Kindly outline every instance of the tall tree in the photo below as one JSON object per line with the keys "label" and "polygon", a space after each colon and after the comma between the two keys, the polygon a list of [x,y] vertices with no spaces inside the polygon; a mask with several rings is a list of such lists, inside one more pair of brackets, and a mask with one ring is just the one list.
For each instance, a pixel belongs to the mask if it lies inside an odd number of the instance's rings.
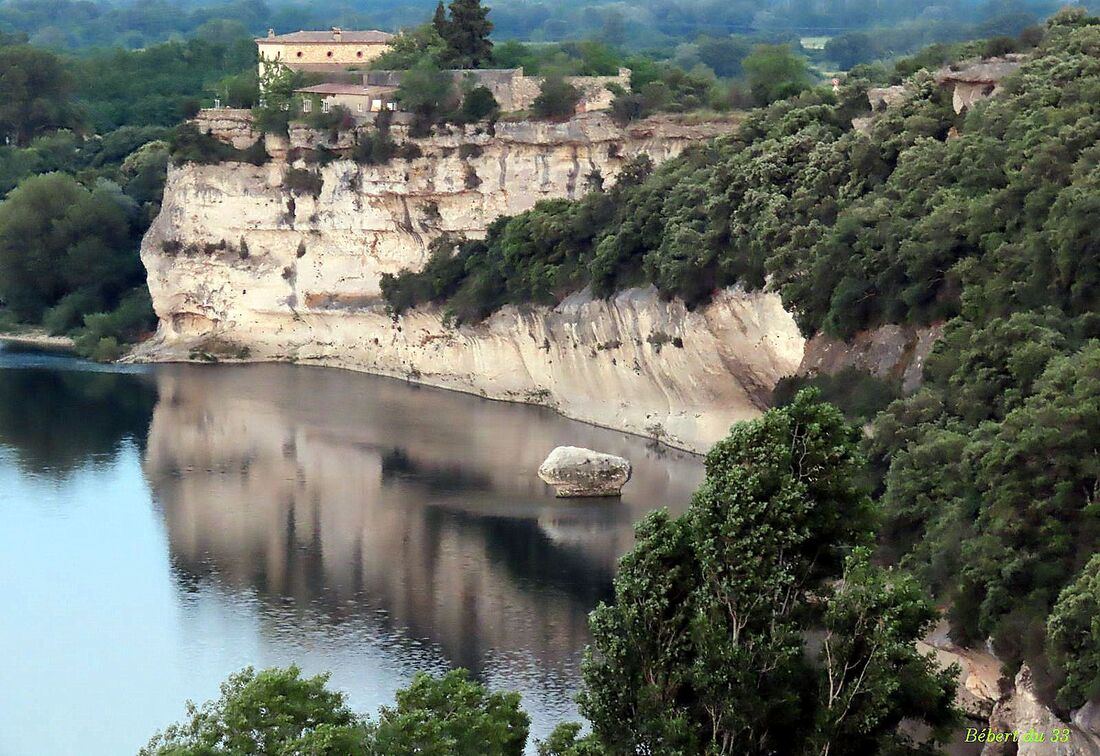
{"label": "tall tree", "polygon": [[480,68],[492,60],[492,44],[490,37],[493,27],[493,23],[486,18],[490,10],[482,6],[480,0],[452,0],[449,6],[450,18],[443,35],[448,45],[450,64],[458,68]]}
{"label": "tall tree", "polygon": [[[937,614],[912,580],[870,565],[868,556],[872,512],[869,498],[858,482],[863,463],[857,451],[858,434],[831,405],[819,403],[814,392],[802,391],[788,407],[769,411],[759,420],[739,425],[707,455],[707,476],[683,517],[656,512],[638,526],[636,548],[621,561],[613,605],[601,605],[591,616],[593,644],[586,655],[581,709],[594,727],[586,746],[598,745],[610,753],[728,754],[912,752],[923,748],[897,732],[898,723],[910,718],[928,725],[935,739],[953,723],[954,679],[916,651],[913,644],[928,628]],[[558,754],[585,753],[559,736]]]}
{"label": "tall tree", "polygon": [[446,38],[449,25],[445,7],[443,0],[439,0],[433,16],[432,26],[441,37]]}
{"label": "tall tree", "polygon": [[139,283],[143,272],[137,253],[132,222],[137,210],[136,203],[121,194],[117,186],[104,184],[89,192],[67,174],[52,173],[27,178],[0,205],[0,298],[18,318],[36,323],[46,310],[57,305],[62,298],[80,292],[99,306],[113,305],[124,291]]}
{"label": "tall tree", "polygon": [[46,51],[27,46],[0,47],[0,141],[9,140],[18,145],[26,145],[33,137],[58,128],[75,128],[81,120],[70,100],[72,82],[58,57]]}

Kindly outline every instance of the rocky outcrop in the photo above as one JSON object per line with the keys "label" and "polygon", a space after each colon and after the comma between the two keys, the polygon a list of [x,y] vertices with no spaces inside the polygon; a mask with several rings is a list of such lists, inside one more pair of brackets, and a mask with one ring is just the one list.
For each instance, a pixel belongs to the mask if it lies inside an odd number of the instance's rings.
{"label": "rocky outcrop", "polygon": [[546,483],[554,487],[558,497],[601,497],[620,496],[623,485],[631,478],[631,463],[625,458],[572,446],[561,446],[554,449],[538,469],[538,476]]}
{"label": "rocky outcrop", "polygon": [[997,704],[1004,695],[1001,662],[991,654],[983,650],[964,648],[952,642],[949,637],[947,622],[941,621],[930,635],[923,641],[917,643],[918,650],[923,654],[933,653],[938,666],[945,669],[956,664],[959,670],[956,704],[968,718],[984,722],[988,720]]}
{"label": "rocky outcrop", "polygon": [[[989,721],[989,731],[996,733],[1019,733],[1018,739],[1008,739],[1003,742],[989,742],[982,751],[983,756],[1000,756],[1004,754],[1016,754],[1020,756],[1100,756],[1100,738],[1064,721],[1040,701],[1036,693],[1030,668],[1024,664],[1015,678],[1013,692],[996,704]],[[1043,735],[1042,740],[1036,737],[1024,738],[1024,733],[1035,733]]]}
{"label": "rocky outcrop", "polygon": [[[563,123],[497,123],[495,135],[472,128],[415,141],[421,157],[367,167],[342,158],[321,167],[295,163],[294,169],[315,171],[314,187],[292,192],[286,184],[290,166],[280,159],[265,165],[187,165],[170,168],[162,210],[142,243],[142,257],[159,323],[158,335],[135,352],[136,360],[234,359],[281,360],[354,368],[496,398],[545,404],[570,417],[653,437],[698,452],[726,434],[731,423],[760,414],[777,379],[796,371],[804,342],[776,295],[730,290],[718,292],[709,306],[690,311],[679,302],[663,302],[652,288],[628,290],[606,301],[578,292],[554,308],[504,308],[477,326],[449,327],[436,310],[422,309],[391,319],[380,297],[380,275],[424,265],[430,241],[445,231],[479,237],[494,218],[527,210],[541,199],[582,196],[595,182],[612,182],[629,159],[644,152],[660,163],[689,145],[732,128],[731,122],[683,123],[667,117],[642,121],[622,130],[604,115],[591,114]],[[292,131],[289,153],[328,138]]]}
{"label": "rocky outcrop", "polygon": [[858,333],[849,343],[820,333],[808,341],[798,372],[802,375],[826,374],[834,375],[846,369],[853,368],[882,379],[897,382],[904,392],[911,392],[919,386],[925,361],[936,342],[943,334],[943,323],[926,326],[907,326],[891,324]]}
{"label": "rocky outcrop", "polygon": [[1077,710],[1073,712],[1072,719],[1073,724],[1083,731],[1100,738],[1100,698],[1094,698]]}
{"label": "rocky outcrop", "polygon": [[211,135],[237,149],[244,149],[255,143],[262,135],[253,128],[253,120],[251,111],[246,109],[216,108],[218,109],[203,109],[194,117],[193,122],[200,132]]}
{"label": "rocky outcrop", "polygon": [[936,81],[939,85],[952,88],[953,107],[956,113],[960,113],[971,108],[976,102],[996,95],[1000,90],[1001,82],[1020,68],[1027,56],[1014,54],[1000,58],[995,58],[947,67],[936,72]]}

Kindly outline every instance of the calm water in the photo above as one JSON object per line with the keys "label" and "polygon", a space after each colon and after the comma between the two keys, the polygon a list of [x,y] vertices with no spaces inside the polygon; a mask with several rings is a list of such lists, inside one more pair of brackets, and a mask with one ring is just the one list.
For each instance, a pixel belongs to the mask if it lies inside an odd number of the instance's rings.
{"label": "calm water", "polygon": [[[509,405],[347,372],[280,365],[106,369],[63,357],[13,351],[0,345],[0,744],[2,756],[131,754],[159,728],[181,717],[185,700],[214,698],[220,681],[240,667],[298,664],[310,673],[327,671],[358,711],[373,712],[418,671],[464,666],[495,688],[520,690],[537,736],[573,716],[581,653],[587,639],[586,614],[609,593],[616,558],[631,544],[631,523],[656,506],[682,508],[703,474],[697,457],[649,448],[643,440],[569,421],[537,408]],[[553,446],[568,443],[623,454],[636,469],[621,501],[556,501],[534,472]]]}

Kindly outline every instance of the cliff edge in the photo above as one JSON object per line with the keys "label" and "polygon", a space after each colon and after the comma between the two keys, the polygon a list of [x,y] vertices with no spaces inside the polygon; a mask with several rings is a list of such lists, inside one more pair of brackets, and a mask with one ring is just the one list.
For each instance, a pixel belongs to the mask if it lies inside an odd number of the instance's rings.
{"label": "cliff edge", "polygon": [[141,246],[159,326],[156,337],[134,351],[138,360],[283,360],[357,369],[501,399],[545,404],[572,418],[657,438],[677,447],[701,451],[726,434],[731,423],[759,415],[776,380],[795,371],[803,355],[803,340],[775,294],[720,291],[708,306],[690,312],[679,302],[662,302],[653,289],[631,289],[605,301],[580,291],[554,308],[505,308],[477,326],[449,327],[436,310],[416,310],[391,319],[379,295],[380,275],[424,265],[430,241],[446,231],[480,237],[495,218],[524,211],[545,199],[578,197],[598,185],[610,185],[630,159],[645,152],[657,163],[675,156],[692,144],[733,130],[733,121],[693,122],[658,116],[620,129],[605,114],[588,114],[560,124],[528,122],[498,123],[493,131],[474,126],[404,143],[416,146],[384,165],[363,165],[341,156],[322,166],[301,157],[319,145],[341,146],[341,137],[293,128],[288,144],[268,143],[273,160],[263,165],[190,163],[170,168],[162,209]]}

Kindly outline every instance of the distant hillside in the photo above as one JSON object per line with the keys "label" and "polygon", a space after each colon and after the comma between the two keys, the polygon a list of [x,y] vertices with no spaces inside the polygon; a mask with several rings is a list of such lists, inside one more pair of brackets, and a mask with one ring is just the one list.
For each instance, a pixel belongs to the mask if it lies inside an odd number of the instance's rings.
{"label": "distant hillside", "polygon": [[[876,36],[903,31],[894,44],[910,49],[912,45],[1000,34],[1013,34],[1066,3],[1055,0],[924,0],[881,2],[874,0],[820,0],[811,4],[794,0],[691,0],[687,2],[582,0],[539,1],[499,0],[491,4],[497,38],[548,41],[597,37],[612,44],[636,47],[672,46],[704,36],[721,38],[733,34],[775,38],[784,41],[808,37],[832,37],[870,29],[880,30]],[[289,2],[255,0],[215,1],[121,0],[117,2],[74,0],[3,0],[0,4],[0,32],[25,32],[34,44],[67,48],[110,45],[141,47],[179,35],[190,36],[205,25],[223,26],[228,21],[254,34],[275,26],[280,31],[338,26],[349,28],[377,28],[391,31],[428,20],[435,0],[376,0]]]}

